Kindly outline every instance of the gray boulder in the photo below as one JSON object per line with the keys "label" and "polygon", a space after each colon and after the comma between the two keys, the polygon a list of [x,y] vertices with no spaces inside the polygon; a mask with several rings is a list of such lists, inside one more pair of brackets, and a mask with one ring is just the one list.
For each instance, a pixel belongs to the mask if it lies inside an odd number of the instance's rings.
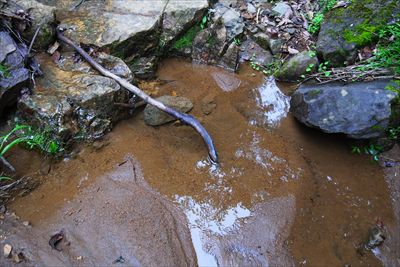
{"label": "gray boulder", "polygon": [[65,35],[77,42],[88,45],[94,45],[101,48],[108,48],[113,55],[123,58],[133,55],[142,54],[158,47],[158,32],[162,14],[168,2],[167,0],[161,0],[159,1],[154,1],[150,4],[145,1],[111,1],[110,3],[106,1],[86,1],[82,3],[77,11],[70,11],[69,8],[61,8],[57,10],[56,17],[61,23],[60,25],[66,29]]}
{"label": "gray boulder", "polygon": [[266,66],[273,62],[273,57],[271,53],[267,50],[266,50],[257,44],[256,42],[249,38],[241,44],[240,59],[241,62],[245,61],[249,61],[252,60],[262,65]]}
{"label": "gray boulder", "polygon": [[316,128],[328,133],[342,133],[352,138],[363,139],[378,137],[382,135],[387,127],[391,116],[391,103],[396,98],[397,94],[385,88],[389,83],[389,81],[374,81],[363,83],[354,83],[343,85],[338,83],[322,85],[302,85],[293,95],[291,101],[291,110],[296,118],[301,122],[308,126]]}
{"label": "gray boulder", "polygon": [[[144,111],[144,119],[145,123],[152,126],[156,126],[160,125],[176,120],[175,118],[171,116],[151,105],[147,105]],[[188,99],[184,97],[164,96],[160,96],[157,100],[172,108],[173,108],[180,112],[189,112],[193,107],[192,102]]]}
{"label": "gray boulder", "polygon": [[244,27],[244,23],[242,18],[241,17],[239,12],[232,8],[225,6],[221,4],[216,4],[214,7],[214,13],[212,19],[213,22],[216,22],[220,20],[222,22],[226,29],[226,35],[227,40],[231,40],[237,36],[243,33]]}
{"label": "gray boulder", "polygon": [[183,33],[196,23],[200,21],[208,7],[208,1],[206,0],[187,1],[175,0],[170,0],[164,12],[162,24],[162,31],[161,38],[167,46],[173,38],[174,39]]}
{"label": "gray boulder", "polygon": [[386,25],[389,21],[393,21],[400,12],[400,2],[396,0],[368,1],[362,0],[354,0],[348,7],[332,9],[325,17],[318,36],[317,47],[317,52],[323,57],[325,61],[329,61],[331,66],[341,66],[347,63],[352,63],[357,55],[357,48],[370,44],[376,37],[376,32],[379,27]]}
{"label": "gray boulder", "polygon": [[268,49],[273,53],[271,54],[276,55],[280,53],[283,43],[281,39],[274,39],[265,33],[261,33],[254,34],[254,38],[258,45],[259,44],[262,48],[267,49]]}
{"label": "gray boulder", "polygon": [[276,78],[283,81],[296,81],[300,79],[302,75],[307,73],[307,68],[310,68],[310,73],[314,71],[318,64],[318,59],[314,56],[311,55],[309,51],[304,51],[297,54],[291,58],[286,62],[284,64],[280,69],[276,75]]}

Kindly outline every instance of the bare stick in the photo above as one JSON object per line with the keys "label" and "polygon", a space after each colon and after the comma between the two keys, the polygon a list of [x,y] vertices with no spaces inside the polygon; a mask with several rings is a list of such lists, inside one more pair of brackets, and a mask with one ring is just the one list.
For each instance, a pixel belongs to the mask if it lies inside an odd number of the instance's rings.
{"label": "bare stick", "polygon": [[147,103],[176,118],[189,125],[195,129],[200,135],[203,139],[207,147],[210,160],[215,163],[218,163],[218,157],[213,141],[211,137],[204,127],[192,116],[188,114],[181,113],[175,110],[152,98],[137,87],[131,84],[127,81],[112,73],[104,68],[99,64],[88,54],[80,47],[72,41],[64,36],[60,30],[61,29],[57,29],[57,35],[58,39],[74,48],[85,60],[104,76],[111,78],[118,82],[121,86],[140,97],[142,99]]}
{"label": "bare stick", "polygon": [[29,58],[29,55],[31,51],[36,38],[43,25],[43,23],[40,23],[33,36],[30,44],[28,50],[27,55]]}
{"label": "bare stick", "polygon": [[0,161],[3,165],[4,166],[8,168],[9,170],[10,171],[14,173],[16,172],[16,170],[4,157],[0,156]]}

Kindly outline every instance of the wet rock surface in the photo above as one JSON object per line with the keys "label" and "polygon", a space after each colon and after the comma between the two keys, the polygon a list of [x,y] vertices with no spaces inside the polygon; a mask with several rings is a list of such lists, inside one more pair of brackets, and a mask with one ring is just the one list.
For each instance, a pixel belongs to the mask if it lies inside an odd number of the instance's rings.
{"label": "wet rock surface", "polygon": [[[171,116],[151,105],[147,105],[144,111],[144,119],[145,123],[149,125],[156,126],[161,125],[177,119]],[[166,105],[180,112],[186,113],[190,111],[193,107],[192,102],[188,99],[184,97],[166,96],[162,96],[155,99]]]}
{"label": "wet rock surface", "polygon": [[[102,76],[93,73],[92,69],[88,68],[88,64],[82,62],[73,64],[73,54],[67,54],[59,61],[60,67],[55,63],[51,61],[47,55],[42,55],[39,59],[45,73],[44,77],[37,79],[37,84],[32,95],[26,95],[19,101],[18,108],[22,118],[27,121],[32,125],[46,129],[50,129],[57,139],[68,145],[73,143],[75,139],[88,140],[93,140],[101,137],[110,130],[115,123],[128,115],[127,110],[113,105],[116,103],[124,103],[128,102],[128,92],[122,88],[112,79]],[[108,62],[104,67],[108,67],[117,74],[125,74],[127,78],[132,77],[131,73],[124,63],[117,59],[112,63],[113,58],[105,55],[100,57],[99,61]]]}
{"label": "wet rock surface", "polygon": [[366,83],[354,83],[345,85],[336,83],[323,85],[302,85],[293,95],[291,101],[291,110],[296,118],[301,122],[311,127],[314,127],[328,133],[344,133],[350,137],[360,139],[376,137],[382,135],[388,125],[391,114],[391,103],[397,94],[385,88],[391,81],[374,81]]}

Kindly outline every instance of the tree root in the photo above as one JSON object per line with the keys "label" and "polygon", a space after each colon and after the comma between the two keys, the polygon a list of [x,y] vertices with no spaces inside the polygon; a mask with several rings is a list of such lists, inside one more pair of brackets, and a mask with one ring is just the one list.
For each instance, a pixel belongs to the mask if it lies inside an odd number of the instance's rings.
{"label": "tree root", "polygon": [[207,147],[210,160],[215,163],[218,163],[218,157],[213,141],[211,137],[204,127],[192,116],[187,114],[181,113],[175,110],[152,98],[137,87],[125,80],[107,70],[99,64],[87,53],[80,47],[62,34],[62,29],[57,28],[57,35],[58,39],[74,48],[84,59],[98,71],[103,75],[110,78],[115,80],[123,87],[140,97],[145,102],[176,118],[184,123],[189,125],[195,129],[199,133]]}

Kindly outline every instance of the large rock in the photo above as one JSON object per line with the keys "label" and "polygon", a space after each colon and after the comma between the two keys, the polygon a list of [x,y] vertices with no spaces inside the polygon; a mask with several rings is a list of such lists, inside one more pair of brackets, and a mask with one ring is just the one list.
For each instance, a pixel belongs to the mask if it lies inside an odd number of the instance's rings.
{"label": "large rock", "polygon": [[[77,62],[73,69],[70,64],[63,62],[58,66],[45,55],[42,55],[38,58],[45,74],[42,78],[36,79],[36,86],[32,95],[26,95],[19,101],[18,108],[22,118],[32,125],[51,130],[54,138],[64,143],[67,147],[76,140],[93,140],[102,137],[115,123],[128,115],[128,110],[115,105],[115,103],[124,103],[128,102],[128,91],[122,88],[113,80],[107,77],[101,76],[89,69],[84,68],[85,64]],[[110,63],[106,66],[112,71],[119,75],[119,69],[112,67],[122,63],[117,61],[114,65]],[[75,60],[71,54],[66,54],[64,58],[65,61]]]}
{"label": "large rock", "polygon": [[357,47],[362,47],[372,42],[376,37],[376,32],[380,26],[386,25],[390,21],[394,21],[395,17],[400,13],[400,2],[396,0],[368,1],[362,0],[355,0],[346,8],[337,8],[330,11],[325,17],[320,30],[317,43],[317,51],[325,60],[330,62],[331,66],[340,66],[346,63],[352,63],[356,57]]}
{"label": "large rock", "polygon": [[41,26],[40,30],[35,40],[34,44],[34,48],[39,49],[45,50],[50,43],[54,40],[55,34],[55,23],[56,25],[55,16],[55,7],[53,7],[40,3],[40,1],[32,0],[13,0],[9,2],[14,2],[18,5],[24,10],[27,11],[32,18],[32,26],[28,28],[22,33],[24,37],[28,40],[32,40],[32,39],[36,31],[40,24]]}
{"label": "large rock", "polygon": [[[133,76],[132,72],[128,66],[119,58],[107,54],[103,52],[97,52],[94,60],[110,71],[114,74],[130,82],[133,81]],[[85,73],[90,74],[98,74],[98,72],[86,61],[80,58],[77,58],[75,52],[67,52],[62,54],[62,59],[56,63],[59,68],[65,71],[72,71]]]}
{"label": "large rock", "polygon": [[193,42],[192,51],[192,58],[195,62],[220,66],[231,71],[236,71],[238,68],[240,48],[235,44],[234,39],[239,37],[243,33],[244,25],[243,21],[239,13],[232,8],[227,7],[220,4],[216,4],[213,10],[214,13],[212,17],[211,25],[197,34]]}
{"label": "large rock", "polygon": [[301,75],[306,74],[309,68],[309,72],[313,72],[316,68],[318,64],[318,59],[314,56],[308,51],[304,51],[297,54],[290,59],[286,62],[284,64],[280,69],[276,75],[277,79],[284,81],[296,81],[300,79]]}
{"label": "large rock", "polygon": [[157,34],[163,11],[166,7],[168,0],[160,0],[152,1],[150,4],[145,1],[114,1],[84,1],[75,12],[68,9],[62,9],[57,11],[56,18],[61,22],[61,26],[67,29],[65,35],[77,42],[81,43],[110,49],[111,53],[123,58],[138,54],[142,54],[158,46],[158,34]]}
{"label": "large rock", "polygon": [[0,31],[0,63],[3,68],[7,69],[0,74],[0,117],[4,110],[4,109],[15,104],[23,89],[29,86],[30,76],[29,70],[25,68],[24,57],[27,53],[27,48],[24,46],[16,44],[9,34],[4,31]]}
{"label": "large rock", "polygon": [[241,44],[241,50],[239,56],[241,62],[245,61],[249,61],[251,60],[256,62],[262,65],[266,66],[273,62],[273,55],[267,50],[266,50],[256,43],[256,42],[249,38]]}
{"label": "large rock", "polygon": [[293,95],[291,101],[291,110],[297,119],[308,126],[317,128],[328,133],[343,133],[352,138],[363,139],[371,138],[380,136],[386,129],[390,120],[391,114],[391,104],[397,95],[392,91],[385,88],[389,83],[389,81],[374,81],[365,83],[353,83],[345,85],[340,84],[312,85],[302,85]]}
{"label": "large rock", "polygon": [[[156,126],[164,124],[169,122],[175,120],[175,118],[171,116],[151,105],[147,105],[144,111],[144,119],[145,123],[149,125]],[[174,109],[180,112],[189,112],[193,107],[193,105],[189,99],[183,97],[165,96],[160,96],[157,100]]]}
{"label": "large rock", "polygon": [[185,1],[177,0],[170,0],[164,12],[162,24],[162,32],[161,37],[163,41],[167,44],[172,40],[186,31],[192,26],[196,23],[200,21],[208,7],[208,1],[206,0]]}
{"label": "large rock", "polygon": [[225,6],[221,4],[216,4],[214,7],[214,13],[212,18],[213,22],[218,22],[216,21],[221,20],[224,25],[226,29],[226,35],[227,40],[231,40],[239,35],[243,34],[244,27],[244,23],[242,18],[241,17],[239,12],[232,8]]}
{"label": "large rock", "polygon": [[[96,46],[110,51],[111,54],[124,59],[131,68],[135,75],[147,78],[154,76],[154,70],[157,66],[157,60],[152,60],[163,52],[164,48],[167,47],[191,27],[200,21],[208,6],[207,0],[184,1],[176,0],[130,1],[111,0],[107,1],[84,1],[76,10],[71,11],[70,7],[77,2],[66,0],[67,4],[61,2],[55,15],[61,26],[66,29],[65,35],[79,43]],[[143,72],[137,69],[146,64],[147,70]],[[50,0],[54,5],[58,5],[57,1]]]}

